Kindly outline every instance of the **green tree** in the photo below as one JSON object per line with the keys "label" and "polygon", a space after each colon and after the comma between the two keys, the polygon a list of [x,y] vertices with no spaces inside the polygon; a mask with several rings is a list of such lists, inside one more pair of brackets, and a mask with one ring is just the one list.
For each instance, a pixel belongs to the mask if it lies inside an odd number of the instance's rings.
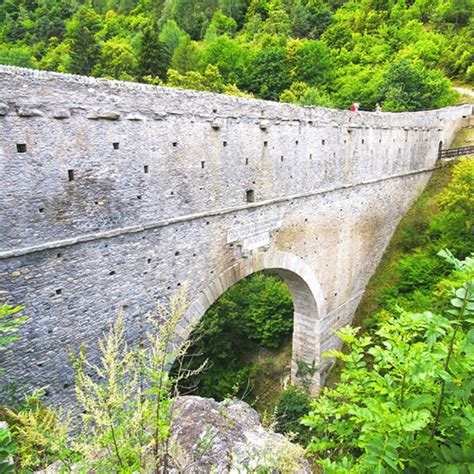
{"label": "green tree", "polygon": [[3,303],[0,307],[0,351],[4,349],[4,346],[11,344],[19,338],[18,331],[21,325],[27,321],[28,317],[23,315],[18,314],[25,308],[21,306],[12,307]]}
{"label": "green tree", "polygon": [[202,54],[197,42],[191,40],[189,36],[185,36],[176,49],[173,55],[171,63],[173,69],[174,69],[181,73],[185,73],[189,71],[196,70],[201,58]]}
{"label": "green tree", "polygon": [[93,71],[93,75],[97,76],[108,77],[125,80],[133,80],[136,74],[136,57],[129,43],[124,39],[114,38],[103,43],[99,60]]}
{"label": "green tree", "polygon": [[394,111],[404,111],[423,110],[446,106],[454,103],[458,95],[451,87],[449,80],[445,77],[441,71],[429,70],[419,63],[412,63],[407,60],[401,60],[390,65],[385,75],[385,79],[381,87],[381,93],[383,96],[385,110]]}
{"label": "green tree", "polygon": [[208,65],[203,73],[195,71],[189,71],[184,74],[182,74],[175,70],[171,69],[168,72],[168,84],[169,86],[195,90],[223,93],[225,89],[222,77],[216,67],[212,65]]}
{"label": "green tree", "polygon": [[420,315],[401,311],[382,323],[372,335],[357,336],[357,329],[348,327],[338,332],[348,349],[345,353],[334,350],[325,355],[341,360],[344,364],[340,383],[333,388],[324,389],[321,396],[312,402],[312,410],[302,423],[311,428],[313,436],[308,448],[327,473],[346,472],[356,473],[375,472],[421,472],[427,469],[431,472],[468,472],[474,463],[472,452],[474,409],[470,401],[473,393],[474,339],[472,320],[474,313],[474,258],[469,258],[462,262],[455,260],[449,252],[443,251],[441,255],[455,265],[457,271],[463,273],[463,285],[456,290],[452,290],[451,309],[443,316],[426,311]]}
{"label": "green tree", "polygon": [[319,39],[321,36],[332,23],[333,19],[333,13],[331,9],[324,1],[320,0],[310,0],[308,4],[311,13],[309,21],[310,22],[309,26],[310,28],[309,37],[315,39]]}
{"label": "green tree", "polygon": [[274,431],[287,434],[292,433],[297,434],[297,440],[301,443],[305,444],[309,442],[308,429],[300,424],[301,419],[308,414],[311,408],[311,399],[308,393],[304,390],[295,386],[291,386],[281,393],[274,411],[274,417],[276,424]]}
{"label": "green tree", "polygon": [[219,36],[226,34],[231,37],[235,34],[237,29],[237,25],[236,21],[232,18],[225,15],[219,10],[214,13],[208,28],[212,28],[215,34]]}
{"label": "green tree", "polygon": [[240,86],[245,83],[246,69],[250,60],[250,54],[249,47],[229,38],[225,36],[221,36],[207,46],[203,52],[202,65],[212,64],[216,66],[226,82],[233,82]]}
{"label": "green tree", "polygon": [[33,68],[37,67],[33,57],[32,56],[30,51],[25,47],[6,47],[0,44],[0,64],[23,67]]}
{"label": "green tree", "polygon": [[[18,306],[14,307],[3,304],[0,307],[0,351],[6,348],[4,347],[10,344],[19,338],[17,333],[21,325],[27,320],[27,316],[19,316],[20,311],[25,308]],[[14,472],[14,466],[10,464],[10,460],[17,451],[17,445],[13,442],[10,430],[2,423],[0,423],[0,472],[9,474]],[[3,370],[0,366],[0,375],[3,375]]]}
{"label": "green tree", "polygon": [[45,55],[41,58],[40,67],[42,69],[61,72],[67,72],[71,61],[70,54],[70,45],[65,42],[57,43],[56,39],[52,38],[48,49]]}
{"label": "green tree", "polygon": [[256,53],[249,65],[247,72],[247,80],[246,89],[254,93],[262,99],[277,100],[282,92],[289,87],[291,83],[289,66],[284,48],[274,47],[270,47],[262,49]]}
{"label": "green tree", "polygon": [[172,56],[175,50],[178,46],[181,41],[186,37],[186,33],[178,27],[177,23],[173,20],[168,20],[163,26],[159,35],[159,40],[167,45],[169,53]]}
{"label": "green tree", "polygon": [[201,39],[210,20],[218,7],[218,0],[173,0],[172,17],[184,31],[190,35],[192,39],[196,40]]}
{"label": "green tree", "polygon": [[100,45],[95,35],[101,28],[101,19],[93,9],[83,5],[79,9],[67,23],[66,38],[70,44],[70,54],[71,62],[69,66],[69,71],[76,74],[85,75],[90,75],[100,57]]}
{"label": "green tree", "polygon": [[246,1],[244,0],[219,0],[218,6],[222,13],[228,17],[233,18],[239,24],[241,23],[244,15],[244,8]]}
{"label": "green tree", "polygon": [[331,83],[335,76],[334,67],[330,50],[322,41],[303,41],[292,56],[290,60],[291,68],[291,75],[294,80],[305,82],[311,86],[323,86]]}
{"label": "green tree", "polygon": [[290,88],[285,90],[280,96],[280,101],[289,103],[298,104],[306,106],[333,107],[333,103],[329,96],[326,92],[318,90],[317,88],[308,86],[308,84],[301,82],[295,82],[291,84]]}
{"label": "green tree", "polygon": [[[291,333],[293,325],[293,308],[289,291],[283,281],[274,275],[258,273],[242,280],[226,291],[208,310],[191,337],[192,345],[189,350],[190,362],[184,362],[191,368],[199,366],[208,359],[208,368],[196,378],[191,379],[192,385],[198,384],[198,394],[222,399],[231,394],[243,396],[254,368],[245,364],[246,354],[254,350],[256,343],[268,349],[277,349]],[[237,386],[237,393],[233,393],[233,386]]]}
{"label": "green tree", "polygon": [[160,35],[157,30],[156,26],[150,24],[144,29],[140,44],[138,56],[138,76],[142,78],[146,76],[156,77],[165,80],[166,78],[167,71],[171,63],[171,59],[169,49],[169,43],[160,40]]}
{"label": "green tree", "polygon": [[291,23],[291,33],[293,37],[302,38],[306,37],[309,35],[311,28],[312,12],[310,8],[306,3],[301,0],[296,0],[292,6],[290,15]]}

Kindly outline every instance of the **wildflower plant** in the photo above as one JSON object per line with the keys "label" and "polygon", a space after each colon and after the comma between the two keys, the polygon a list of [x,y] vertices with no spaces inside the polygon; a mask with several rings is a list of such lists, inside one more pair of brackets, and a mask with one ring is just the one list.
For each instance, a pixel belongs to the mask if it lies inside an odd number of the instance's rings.
{"label": "wildflower plant", "polygon": [[[96,363],[89,362],[84,345],[78,354],[71,354],[76,380],[77,413],[75,417],[51,410],[39,405],[34,409],[11,414],[18,421],[14,432],[16,439],[20,439],[22,452],[17,461],[21,467],[39,467],[55,459],[63,461],[63,471],[68,472],[73,464],[81,472],[109,472],[130,473],[134,472],[165,473],[175,464],[174,457],[178,449],[170,445],[170,426],[173,413],[173,398],[175,394],[176,380],[195,374],[202,366],[191,372],[180,371],[171,378],[168,370],[174,360],[183,357],[189,347],[190,341],[183,342],[177,331],[177,326],[187,309],[186,294],[185,290],[171,297],[168,305],[158,305],[155,313],[146,315],[146,333],[137,343],[128,344],[126,340],[125,318],[122,310],[105,337],[99,342],[100,360]],[[30,454],[37,452],[33,460]]]}
{"label": "wildflower plant", "polygon": [[147,315],[146,322],[149,329],[137,345],[129,346],[125,340],[125,328],[123,312],[119,314],[108,335],[99,345],[101,356],[100,364],[88,363],[83,349],[73,360],[76,373],[76,391],[78,404],[83,411],[80,418],[80,434],[76,449],[83,454],[83,465],[90,469],[110,472],[115,469],[121,472],[166,472],[173,462],[173,454],[170,444],[170,426],[173,410],[173,396],[177,378],[184,378],[190,374],[186,372],[178,372],[172,381],[168,370],[174,360],[182,358],[189,346],[189,341],[182,342],[176,330],[178,323],[183,317],[187,307],[185,289],[171,298],[168,306],[158,304],[156,313]]}

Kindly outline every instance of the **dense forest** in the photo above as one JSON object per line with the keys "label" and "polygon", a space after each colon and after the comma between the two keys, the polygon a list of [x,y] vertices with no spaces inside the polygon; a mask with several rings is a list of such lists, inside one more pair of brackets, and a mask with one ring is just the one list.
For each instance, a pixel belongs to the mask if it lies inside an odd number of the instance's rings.
{"label": "dense forest", "polygon": [[378,101],[386,111],[416,110],[445,106],[456,102],[457,94],[451,89],[450,80],[473,84],[474,80],[474,45],[473,0],[135,0],[4,0],[0,6],[0,63],[49,70],[248,96],[285,102],[347,109],[356,100],[363,110],[373,110]]}

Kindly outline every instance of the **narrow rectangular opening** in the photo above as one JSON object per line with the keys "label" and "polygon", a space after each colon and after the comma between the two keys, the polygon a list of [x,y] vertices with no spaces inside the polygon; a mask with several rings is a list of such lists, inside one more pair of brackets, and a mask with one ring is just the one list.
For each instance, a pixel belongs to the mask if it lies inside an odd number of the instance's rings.
{"label": "narrow rectangular opening", "polygon": [[264,147],[267,147],[268,145],[268,141],[264,141],[263,143]]}
{"label": "narrow rectangular opening", "polygon": [[201,168],[204,169],[205,167],[205,161],[201,161]]}
{"label": "narrow rectangular opening", "polygon": [[178,143],[176,142],[174,142],[172,143],[173,147],[177,147]]}
{"label": "narrow rectangular opening", "polygon": [[254,190],[247,190],[246,193],[246,201],[247,203],[251,203],[255,202],[255,195]]}
{"label": "narrow rectangular opening", "polygon": [[247,157],[245,160],[245,164],[248,165],[249,164],[249,160]]}
{"label": "narrow rectangular opening", "polygon": [[228,144],[227,141],[224,141],[223,144],[224,147],[227,147]]}
{"label": "narrow rectangular opening", "polygon": [[73,169],[69,169],[67,173],[68,173],[68,179],[69,181],[73,181],[74,179],[74,171]]}
{"label": "narrow rectangular opening", "polygon": [[144,165],[144,173],[147,174],[148,174],[149,170],[149,166],[148,165]]}
{"label": "narrow rectangular opening", "polygon": [[113,149],[115,150],[119,150],[119,144],[118,142],[114,142],[113,145]]}
{"label": "narrow rectangular opening", "polygon": [[18,154],[19,153],[25,153],[27,150],[27,145],[25,144],[17,144],[16,146]]}

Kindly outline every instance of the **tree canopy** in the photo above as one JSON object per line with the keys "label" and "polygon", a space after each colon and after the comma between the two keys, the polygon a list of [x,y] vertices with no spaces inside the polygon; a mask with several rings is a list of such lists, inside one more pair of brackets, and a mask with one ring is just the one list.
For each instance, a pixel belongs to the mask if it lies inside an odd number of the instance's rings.
{"label": "tree canopy", "polygon": [[[472,18],[473,0],[340,0],[92,0],[88,2],[77,0],[5,0],[0,7],[0,63],[134,81],[143,81],[173,85],[177,74],[194,73],[194,77],[204,76],[209,66],[217,67],[221,84],[215,89],[253,95],[258,98],[311,105],[321,105],[347,109],[354,101],[360,102],[362,110],[373,110],[378,101],[386,111],[405,111],[435,108],[455,103],[457,96],[450,88],[450,79],[473,84],[474,78],[474,24]],[[295,93],[302,83],[307,86],[305,93]],[[184,87],[192,87],[192,82],[185,81]]]}

